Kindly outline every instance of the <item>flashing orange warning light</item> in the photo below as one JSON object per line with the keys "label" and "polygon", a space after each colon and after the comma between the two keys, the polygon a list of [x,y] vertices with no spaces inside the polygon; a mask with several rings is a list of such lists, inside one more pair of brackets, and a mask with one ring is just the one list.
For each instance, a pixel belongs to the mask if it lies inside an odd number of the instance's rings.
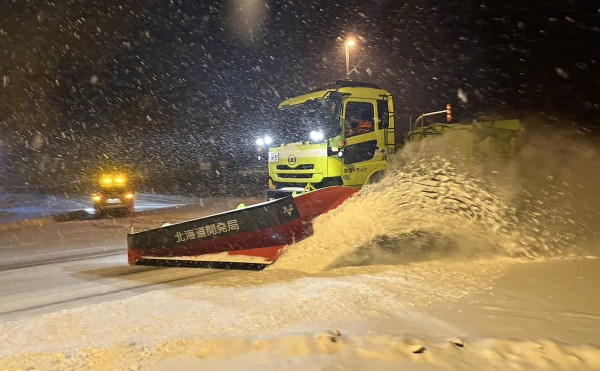
{"label": "flashing orange warning light", "polygon": [[451,105],[449,102],[446,106],[447,117],[447,121],[449,124],[452,120]]}

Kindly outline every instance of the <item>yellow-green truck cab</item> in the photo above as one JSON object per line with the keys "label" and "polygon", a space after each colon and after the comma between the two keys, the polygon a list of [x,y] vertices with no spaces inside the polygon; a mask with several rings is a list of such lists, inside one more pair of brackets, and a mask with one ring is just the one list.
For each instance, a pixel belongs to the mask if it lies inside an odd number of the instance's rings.
{"label": "yellow-green truck cab", "polygon": [[260,138],[256,145],[268,145],[269,199],[282,197],[308,189],[337,185],[343,185],[359,188],[379,179],[387,167],[387,163],[401,146],[409,142],[422,142],[425,149],[427,143],[443,133],[452,153],[464,155],[470,161],[486,162],[486,158],[511,158],[520,147],[520,134],[524,129],[519,120],[490,117],[471,123],[425,123],[425,118],[446,114],[447,121],[451,121],[451,114],[449,105],[443,110],[423,114],[410,124],[409,130],[400,144],[395,131],[393,98],[389,92],[374,85],[360,82],[339,81],[334,85],[286,100],[279,105],[277,122],[272,129],[280,131],[273,137]]}
{"label": "yellow-green truck cab", "polygon": [[306,188],[319,188],[335,185],[353,186],[359,188],[385,169],[387,157],[395,152],[396,146],[394,135],[394,108],[391,93],[374,85],[356,82],[340,81],[333,85],[283,101],[278,108],[278,127],[281,132],[273,137],[265,138],[261,143],[273,141],[268,148],[268,167],[270,180],[268,198],[282,197],[294,192],[299,192]]}

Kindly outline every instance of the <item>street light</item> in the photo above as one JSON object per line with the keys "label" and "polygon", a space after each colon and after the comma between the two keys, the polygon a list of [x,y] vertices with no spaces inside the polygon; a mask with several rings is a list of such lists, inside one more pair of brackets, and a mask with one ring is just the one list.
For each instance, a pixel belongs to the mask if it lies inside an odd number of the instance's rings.
{"label": "street light", "polygon": [[350,80],[349,79],[350,70],[349,53],[349,48],[354,45],[355,45],[355,40],[353,39],[348,39],[345,43],[345,47],[346,65],[346,79]]}

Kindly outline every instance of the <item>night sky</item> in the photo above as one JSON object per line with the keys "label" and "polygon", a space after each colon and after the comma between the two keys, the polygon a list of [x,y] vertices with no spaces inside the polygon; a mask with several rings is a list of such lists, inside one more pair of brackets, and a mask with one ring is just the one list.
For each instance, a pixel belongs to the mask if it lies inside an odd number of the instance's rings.
{"label": "night sky", "polygon": [[275,106],[285,98],[345,77],[344,38],[354,36],[359,44],[351,50],[352,79],[378,84],[394,93],[399,124],[407,123],[410,115],[443,108],[448,101],[454,105],[457,118],[468,120],[482,113],[516,117],[534,113],[541,114],[556,126],[581,126],[592,135],[597,135],[600,117],[600,3],[593,1],[530,2],[526,1],[350,1],[250,0],[210,1],[130,1],[125,5],[109,0],[17,1],[0,0],[0,168],[0,185],[65,183],[65,178],[88,177],[100,168],[116,166],[133,169],[147,178],[193,183],[199,161],[227,161],[232,167],[246,165],[255,137],[253,133],[269,127]]}

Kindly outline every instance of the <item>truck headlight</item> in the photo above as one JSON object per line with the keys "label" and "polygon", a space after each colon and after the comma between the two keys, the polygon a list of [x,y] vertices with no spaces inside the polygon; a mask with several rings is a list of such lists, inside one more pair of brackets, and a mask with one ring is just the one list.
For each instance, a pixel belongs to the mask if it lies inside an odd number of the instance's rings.
{"label": "truck headlight", "polygon": [[310,134],[310,139],[313,141],[322,141],[324,138],[324,134],[320,131],[311,131]]}

